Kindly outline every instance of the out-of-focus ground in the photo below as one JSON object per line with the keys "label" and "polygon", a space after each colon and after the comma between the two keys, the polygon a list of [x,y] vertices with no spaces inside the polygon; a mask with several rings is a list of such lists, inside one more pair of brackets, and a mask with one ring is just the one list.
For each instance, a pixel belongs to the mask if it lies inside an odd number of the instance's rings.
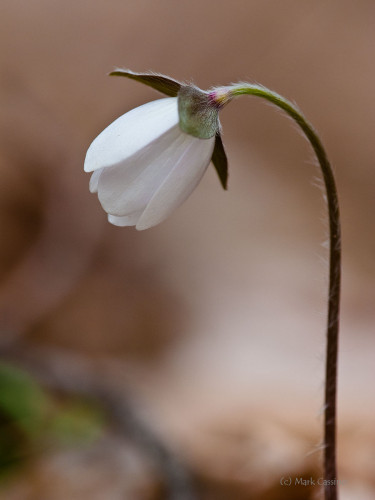
{"label": "out-of-focus ground", "polygon": [[[144,232],[109,225],[96,197],[88,193],[88,176],[83,173],[83,162],[89,142],[111,121],[133,107],[159,96],[153,91],[134,82],[105,76],[116,66],[161,72],[182,80],[192,80],[202,88],[242,80],[262,83],[296,102],[319,131],[335,170],[341,205],[343,229],[343,287],[339,377],[339,441],[338,458],[342,500],[374,499],[375,433],[373,426],[375,399],[373,384],[375,373],[375,256],[374,89],[375,81],[374,48],[375,5],[373,1],[237,0],[231,1],[111,1],[3,0],[0,6],[0,237],[0,328],[3,342],[17,338],[87,358],[114,379],[158,436],[185,462],[201,486],[201,498],[318,498],[320,487],[289,489],[278,484],[282,476],[293,478],[310,471],[316,479],[320,477],[325,325],[327,276],[327,227],[324,201],[315,179],[319,175],[309,147],[286,118],[255,98],[243,98],[222,111],[223,137],[230,163],[229,192],[223,192],[212,167],[188,201],[162,225]],[[155,473],[132,446],[109,436],[90,447],[44,447],[2,486],[0,498],[15,500],[49,499],[156,499],[153,481]]]}

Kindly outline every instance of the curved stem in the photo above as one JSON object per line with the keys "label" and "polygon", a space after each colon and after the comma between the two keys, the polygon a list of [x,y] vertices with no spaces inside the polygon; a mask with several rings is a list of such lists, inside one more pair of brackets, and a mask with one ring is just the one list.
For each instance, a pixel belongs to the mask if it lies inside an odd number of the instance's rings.
{"label": "curved stem", "polygon": [[264,98],[283,110],[298,124],[308,139],[319,161],[325,184],[329,216],[330,247],[328,313],[327,332],[326,368],[325,391],[324,426],[324,477],[326,481],[325,492],[325,500],[337,500],[336,448],[336,406],[339,317],[341,270],[341,236],[338,197],[332,169],[322,144],[312,125],[307,120],[295,105],[278,94],[268,89],[258,85],[244,84],[237,84],[227,88],[230,97],[247,94]]}

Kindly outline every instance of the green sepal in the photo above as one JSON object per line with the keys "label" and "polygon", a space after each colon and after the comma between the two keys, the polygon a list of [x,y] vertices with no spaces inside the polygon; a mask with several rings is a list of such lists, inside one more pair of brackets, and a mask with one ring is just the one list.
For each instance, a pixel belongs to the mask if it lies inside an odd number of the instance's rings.
{"label": "green sepal", "polygon": [[181,87],[181,83],[175,80],[160,74],[154,73],[136,73],[130,70],[120,69],[111,72],[108,76],[121,76],[133,79],[151,87],[160,92],[168,96],[172,97],[176,97]]}
{"label": "green sepal", "polygon": [[217,133],[215,137],[215,143],[213,153],[211,160],[214,166],[219,177],[221,183],[224,190],[227,190],[228,172],[228,163],[227,158],[224,147],[221,137],[220,133]]}
{"label": "green sepal", "polygon": [[207,139],[215,136],[220,128],[218,113],[218,107],[212,101],[208,93],[192,85],[182,85],[178,95],[178,101],[179,123],[181,130],[188,134],[201,139]]}

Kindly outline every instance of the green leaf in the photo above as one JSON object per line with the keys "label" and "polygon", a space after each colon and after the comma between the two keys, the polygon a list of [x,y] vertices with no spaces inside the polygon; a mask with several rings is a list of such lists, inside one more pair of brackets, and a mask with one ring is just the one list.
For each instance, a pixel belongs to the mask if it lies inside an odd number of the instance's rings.
{"label": "green leaf", "polygon": [[44,424],[49,405],[46,397],[34,380],[26,373],[8,364],[0,363],[0,411],[9,416],[21,428],[31,437],[41,431]]}
{"label": "green leaf", "polygon": [[128,70],[122,69],[118,69],[111,72],[108,76],[120,76],[129,78],[140,82],[151,87],[160,92],[168,96],[172,97],[176,97],[181,87],[181,83],[175,80],[160,74],[154,73],[138,73]]}
{"label": "green leaf", "polygon": [[86,405],[82,402],[78,402],[67,406],[67,407],[59,410],[49,423],[48,430],[51,434],[59,440],[61,444],[71,445],[78,444],[89,444],[95,441],[101,434],[103,430],[105,421],[103,416],[99,410],[93,406]]}
{"label": "green leaf", "polygon": [[218,175],[223,188],[226,190],[227,189],[228,173],[228,163],[227,158],[224,147],[222,141],[220,133],[217,133],[215,139],[215,144],[213,154],[211,160],[213,163]]}

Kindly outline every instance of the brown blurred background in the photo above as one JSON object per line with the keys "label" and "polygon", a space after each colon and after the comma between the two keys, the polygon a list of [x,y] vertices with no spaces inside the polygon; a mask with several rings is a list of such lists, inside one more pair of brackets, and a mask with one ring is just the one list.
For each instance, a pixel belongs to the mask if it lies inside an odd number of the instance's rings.
{"label": "brown blurred background", "polygon": [[[327,277],[326,210],[311,149],[289,120],[258,99],[244,97],[222,111],[223,138],[230,163],[229,192],[223,192],[212,166],[190,199],[163,224],[144,232],[109,225],[96,197],[89,194],[83,163],[88,145],[103,128],[126,111],[159,95],[138,83],[105,76],[117,65],[137,71],[154,70],[205,88],[241,80],[261,83],[295,101],[318,130],[335,170],[341,204],[344,246],[342,320],[339,374],[339,474],[343,482],[341,499],[374,499],[375,435],[374,428],[375,324],[375,249],[374,98],[375,3],[370,0],[283,0],[183,1],[73,0],[2,0],[0,7],[0,235],[0,325],[3,344],[17,340],[45,350],[54,366],[54,356],[83,360],[117,386],[153,432],[177,455],[194,477],[198,498],[216,499],[317,498],[319,487],[289,490],[279,486],[279,477],[310,473],[320,478],[325,323]],[[156,474],[145,462],[134,444],[121,443],[103,429],[101,437],[84,446],[43,445],[1,486],[0,499],[138,499],[165,498],[153,486]]]}

